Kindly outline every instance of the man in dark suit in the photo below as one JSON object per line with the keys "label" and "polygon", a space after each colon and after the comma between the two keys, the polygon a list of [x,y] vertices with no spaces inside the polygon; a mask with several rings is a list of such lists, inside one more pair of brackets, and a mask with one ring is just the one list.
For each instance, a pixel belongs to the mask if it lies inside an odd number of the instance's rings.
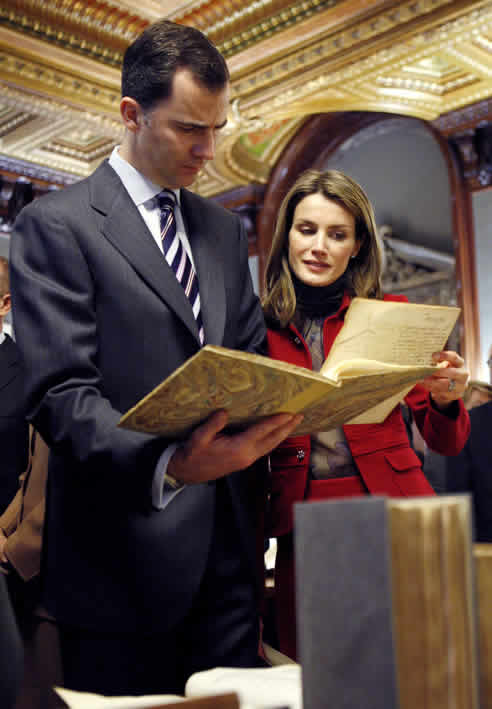
{"label": "man in dark suit", "polygon": [[[117,428],[120,416],[206,343],[252,351],[262,348],[265,334],[261,308],[251,286],[245,234],[238,217],[187,190],[205,161],[213,157],[217,134],[227,121],[229,86],[227,66],[217,49],[196,29],[162,21],[150,26],[126,51],[123,63],[121,113],[125,131],[121,146],[89,178],[59,193],[43,197],[22,210],[12,238],[12,286],[18,344],[27,359],[29,416],[50,447],[45,537],[42,565],[43,605],[59,624],[65,682],[68,687],[111,694],[181,692],[190,673],[217,665],[248,666],[256,663],[258,635],[252,494],[253,470],[245,470],[290,434],[300,418],[278,415],[237,434],[226,433],[227,413],[220,410],[183,441],[174,441]],[[179,251],[178,268],[172,260]]]}
{"label": "man in dark suit", "polygon": [[4,511],[16,494],[19,483],[19,476],[27,466],[29,447],[29,435],[23,386],[24,382],[24,372],[21,357],[15,342],[3,330],[3,321],[11,307],[11,300],[9,282],[8,261],[0,256],[0,447],[1,455],[0,478],[0,514]]}
{"label": "man in dark suit", "polygon": [[473,506],[475,535],[475,541],[492,543],[492,400],[470,409],[471,433],[465,446],[459,456],[445,458],[445,471],[444,492],[449,493],[471,493]]}
{"label": "man in dark suit", "polygon": [[20,635],[16,624],[5,581],[0,573],[0,665],[2,669],[0,676],[0,706],[4,709],[13,709],[22,677],[22,645]]}

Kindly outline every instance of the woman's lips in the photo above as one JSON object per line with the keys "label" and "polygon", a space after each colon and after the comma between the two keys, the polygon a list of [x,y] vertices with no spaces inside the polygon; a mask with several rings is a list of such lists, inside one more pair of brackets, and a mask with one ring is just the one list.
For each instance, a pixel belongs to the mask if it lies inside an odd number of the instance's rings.
{"label": "woman's lips", "polygon": [[330,267],[331,266],[327,263],[321,262],[308,261],[303,262],[307,267],[312,269],[315,270],[324,270]]}

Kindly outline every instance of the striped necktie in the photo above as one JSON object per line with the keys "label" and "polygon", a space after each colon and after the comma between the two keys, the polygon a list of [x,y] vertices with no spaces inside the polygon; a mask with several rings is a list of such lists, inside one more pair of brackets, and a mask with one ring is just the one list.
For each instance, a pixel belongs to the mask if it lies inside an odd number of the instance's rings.
{"label": "striped necktie", "polygon": [[200,343],[204,344],[204,331],[201,312],[198,279],[190,259],[177,232],[176,221],[174,210],[176,203],[174,193],[164,190],[156,196],[157,203],[160,209],[160,222],[161,240],[166,261],[175,273],[177,279],[182,286],[191,305],[198,326]]}

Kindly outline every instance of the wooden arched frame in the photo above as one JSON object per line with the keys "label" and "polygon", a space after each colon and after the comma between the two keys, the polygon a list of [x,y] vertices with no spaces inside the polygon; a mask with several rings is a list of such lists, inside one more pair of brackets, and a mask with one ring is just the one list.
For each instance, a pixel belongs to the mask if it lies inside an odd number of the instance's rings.
{"label": "wooden arched frame", "polygon": [[[276,217],[281,201],[295,180],[306,168],[320,168],[342,143],[362,129],[379,122],[395,118],[394,114],[354,112],[315,115],[307,120],[285,149],[273,171],[265,192],[263,206],[257,220],[257,241],[260,281],[263,287],[266,259],[270,248]],[[429,123],[422,121],[423,125],[430,131],[440,148],[447,164],[451,197],[456,269],[457,301],[462,310],[460,338],[461,350],[474,379],[478,376],[480,361],[480,340],[475,262],[474,234],[470,192],[467,188],[459,160],[444,137]]]}

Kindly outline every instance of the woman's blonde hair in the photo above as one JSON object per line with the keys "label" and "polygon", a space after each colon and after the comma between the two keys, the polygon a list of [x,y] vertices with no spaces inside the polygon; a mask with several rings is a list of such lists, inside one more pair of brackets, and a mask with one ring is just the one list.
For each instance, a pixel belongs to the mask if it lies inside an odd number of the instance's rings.
{"label": "woman's blonde hair", "polygon": [[382,255],[372,206],[367,196],[359,184],[346,175],[336,170],[319,171],[315,170],[306,170],[296,181],[285,197],[280,207],[266,268],[265,283],[266,289],[262,302],[265,315],[270,323],[284,327],[292,321],[296,310],[296,298],[288,260],[288,240],[295,210],[300,201],[309,195],[318,193],[342,206],[352,214],[355,220],[355,237],[360,246],[357,256],[350,260],[346,273],[347,287],[352,294],[361,297],[382,298],[381,283]]}

